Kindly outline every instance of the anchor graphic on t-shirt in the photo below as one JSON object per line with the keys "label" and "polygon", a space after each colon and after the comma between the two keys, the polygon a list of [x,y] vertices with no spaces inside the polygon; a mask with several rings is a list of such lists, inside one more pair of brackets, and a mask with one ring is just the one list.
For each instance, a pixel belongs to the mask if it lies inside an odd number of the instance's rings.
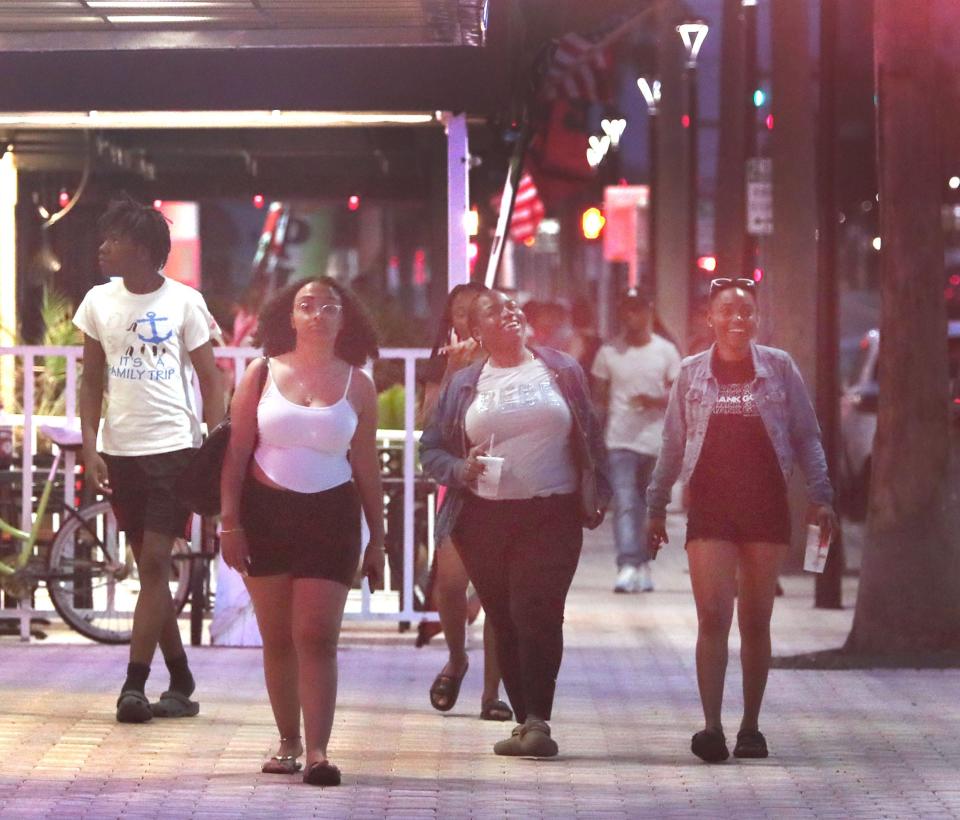
{"label": "anchor graphic on t-shirt", "polygon": [[173,335],[172,331],[168,332],[165,336],[159,336],[157,328],[157,322],[168,321],[167,317],[157,317],[155,311],[147,311],[145,319],[138,319],[136,323],[143,322],[149,322],[151,326],[152,337],[148,337],[138,334],[137,335],[141,341],[155,345],[165,341]]}

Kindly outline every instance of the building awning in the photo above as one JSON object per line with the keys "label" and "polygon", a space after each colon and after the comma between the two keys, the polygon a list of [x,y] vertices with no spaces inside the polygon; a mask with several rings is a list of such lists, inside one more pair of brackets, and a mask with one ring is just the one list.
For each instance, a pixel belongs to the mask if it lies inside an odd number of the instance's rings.
{"label": "building awning", "polygon": [[205,43],[216,43],[227,32],[237,44],[254,45],[281,44],[311,46],[332,45],[346,47],[443,45],[452,46],[480,45],[483,41],[487,0],[155,0],[18,0],[0,6],[0,33],[20,35],[18,43],[3,42],[4,50],[12,45],[22,50],[103,49],[150,47],[200,47]]}
{"label": "building awning", "polygon": [[143,2],[139,0],[20,0],[0,7],[0,75],[3,79],[2,109],[7,111],[295,109],[326,111],[431,111],[445,109],[489,114],[510,98],[509,61],[503,58],[507,40],[507,13],[488,29],[487,0],[206,0],[202,2]]}

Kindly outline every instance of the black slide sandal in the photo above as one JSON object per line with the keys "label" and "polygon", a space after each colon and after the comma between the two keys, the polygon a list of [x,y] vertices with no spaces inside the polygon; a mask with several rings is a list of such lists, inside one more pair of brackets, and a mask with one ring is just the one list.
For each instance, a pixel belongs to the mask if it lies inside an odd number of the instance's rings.
{"label": "black slide sandal", "polygon": [[[432,706],[439,711],[444,712],[451,710],[455,705],[458,698],[463,680],[469,668],[469,661],[464,667],[463,671],[459,677],[448,675],[441,673],[437,675],[430,689],[430,701]],[[438,703],[441,698],[446,700],[445,704]]]}

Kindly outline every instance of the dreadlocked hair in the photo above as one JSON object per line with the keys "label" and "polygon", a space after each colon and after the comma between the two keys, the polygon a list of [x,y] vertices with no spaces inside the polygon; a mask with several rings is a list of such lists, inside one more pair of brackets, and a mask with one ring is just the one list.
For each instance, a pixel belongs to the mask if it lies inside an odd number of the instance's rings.
{"label": "dreadlocked hair", "polygon": [[254,343],[263,348],[264,356],[273,357],[293,350],[296,344],[296,333],[290,323],[296,294],[308,284],[316,283],[328,288],[336,294],[342,306],[342,324],[335,341],[334,350],[337,356],[349,364],[360,367],[379,356],[378,341],[373,322],[367,310],[351,290],[327,275],[298,280],[287,285],[275,293],[264,305],[259,314],[258,329]]}
{"label": "dreadlocked hair", "polygon": [[111,200],[106,211],[102,214],[97,223],[99,232],[102,237],[117,235],[127,238],[148,251],[152,265],[158,270],[165,266],[171,247],[170,231],[168,221],[160,211],[153,207],[138,202],[124,191]]}
{"label": "dreadlocked hair", "polygon": [[468,282],[454,287],[448,294],[438,330],[431,353],[431,359],[437,357],[441,348],[448,344],[450,331],[452,327],[452,310],[455,299],[462,293],[473,293],[475,297],[489,289],[480,282]]}

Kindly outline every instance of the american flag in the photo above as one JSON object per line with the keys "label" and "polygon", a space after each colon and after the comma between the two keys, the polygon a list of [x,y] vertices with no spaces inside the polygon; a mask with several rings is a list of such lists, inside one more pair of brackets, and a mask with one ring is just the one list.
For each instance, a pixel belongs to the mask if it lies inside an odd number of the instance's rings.
{"label": "american flag", "polygon": [[529,172],[524,172],[519,182],[510,223],[510,237],[515,242],[521,242],[534,237],[545,212],[544,205],[540,197],[533,179]]}
{"label": "american flag", "polygon": [[570,33],[558,39],[544,78],[543,95],[549,102],[558,98],[596,102],[608,100],[611,95],[609,76],[611,66],[607,50],[580,34]]}

